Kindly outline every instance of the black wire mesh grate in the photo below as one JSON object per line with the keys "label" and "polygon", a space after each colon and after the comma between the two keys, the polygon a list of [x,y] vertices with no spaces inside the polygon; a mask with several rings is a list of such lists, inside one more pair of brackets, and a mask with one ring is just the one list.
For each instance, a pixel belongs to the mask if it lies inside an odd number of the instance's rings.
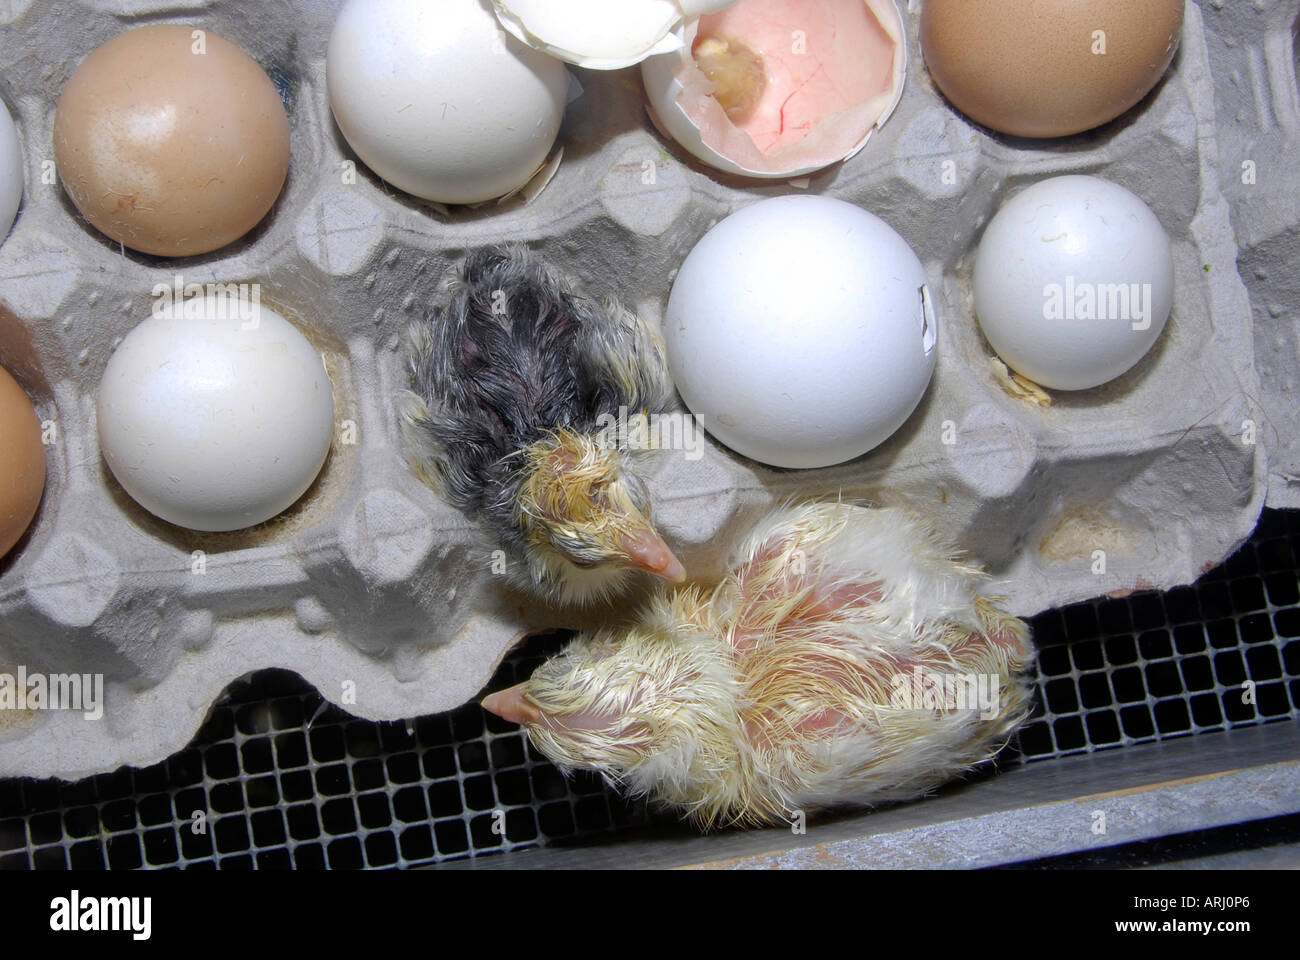
{"label": "black wire mesh grate", "polygon": [[1019,734],[1020,759],[1035,760],[1300,716],[1300,592],[1297,581],[1300,512],[1265,511],[1253,536],[1233,557],[1189,586],[1162,593],[1151,591],[1120,599],[1102,599],[1040,614],[1032,623],[1038,648],[1038,693],[1033,719]]}
{"label": "black wire mesh grate", "polygon": [[[533,846],[564,838],[615,837],[632,827],[676,821],[621,798],[593,775],[565,778],[533,750],[518,729],[470,704],[448,714],[389,724],[358,720],[328,704],[295,674],[266,670],[231,686],[188,749],[151,768],[120,770],[69,784],[51,780],[0,780],[0,868],[376,868],[414,866]],[[1040,614],[1032,624],[1039,651],[1035,715],[998,764],[1045,761],[1072,754],[1300,716],[1300,512],[1265,511],[1253,537],[1234,557],[1190,587],[1094,601]],[[493,690],[523,680],[565,637],[533,637],[507,660],[492,682]],[[1253,701],[1242,695],[1247,680],[1254,682]]]}

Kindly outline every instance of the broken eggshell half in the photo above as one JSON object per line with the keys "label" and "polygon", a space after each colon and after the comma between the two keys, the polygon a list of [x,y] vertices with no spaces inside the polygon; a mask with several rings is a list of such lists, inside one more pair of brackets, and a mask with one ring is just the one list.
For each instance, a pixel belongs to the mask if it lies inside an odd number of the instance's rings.
{"label": "broken eggshell half", "polygon": [[682,48],[647,59],[641,66],[651,115],[658,128],[699,159],[724,172],[758,178],[799,178],[855,155],[892,113],[902,96],[907,63],[903,18],[894,0],[743,0],[718,13],[706,15],[685,25]]}
{"label": "broken eggshell half", "polygon": [[649,56],[681,49],[683,25],[694,18],[719,11],[733,4],[735,0],[598,0],[493,0],[493,7],[502,26],[518,39],[533,48],[569,63],[586,68],[608,70],[636,65]]}

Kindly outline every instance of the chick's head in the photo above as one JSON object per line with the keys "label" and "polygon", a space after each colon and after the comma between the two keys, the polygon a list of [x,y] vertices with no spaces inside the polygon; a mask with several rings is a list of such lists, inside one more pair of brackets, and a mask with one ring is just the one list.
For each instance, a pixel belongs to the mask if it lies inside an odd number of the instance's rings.
{"label": "chick's head", "polygon": [[676,583],[684,579],[685,570],[650,523],[649,493],[640,477],[625,468],[623,451],[606,445],[593,435],[562,429],[524,450],[523,478],[516,501],[516,522],[523,531],[533,579],[540,585],[553,584],[567,601],[586,602],[617,591],[630,571],[640,570]]}
{"label": "chick's head", "polygon": [[594,770],[633,797],[652,795],[706,825],[719,821],[737,807],[750,757],[743,739],[739,710],[745,696],[726,647],[715,633],[679,622],[666,629],[653,622],[619,634],[609,631],[580,636],[562,652],[539,667],[526,682],[486,697],[482,706],[509,721],[523,725],[536,748],[563,770]]}

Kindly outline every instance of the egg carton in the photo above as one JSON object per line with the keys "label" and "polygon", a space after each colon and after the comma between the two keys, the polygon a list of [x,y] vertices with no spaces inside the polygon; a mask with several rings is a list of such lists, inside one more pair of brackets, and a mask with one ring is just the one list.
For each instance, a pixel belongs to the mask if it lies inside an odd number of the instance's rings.
{"label": "egg carton", "polygon": [[[0,711],[0,775],[75,777],[159,760],[186,744],[225,685],[259,667],[292,668],[351,714],[382,720],[450,710],[480,691],[508,649],[529,630],[592,625],[624,614],[624,606],[575,614],[513,592],[481,530],[412,477],[402,459],[394,397],[405,384],[402,330],[439,300],[439,287],[469,249],[522,240],[595,295],[615,294],[648,319],[660,321],[674,273],[695,242],[718,220],[754,200],[801,190],[842,198],[878,214],[910,242],[927,268],[940,327],[938,371],[918,410],[887,444],[849,464],[810,472],[767,469],[707,441],[702,451],[661,451],[649,476],[659,528],[692,574],[705,579],[723,571],[728,545],[769,506],[787,496],[860,498],[924,510],[991,571],[1019,616],[1105,593],[1185,584],[1230,554],[1248,535],[1266,498],[1293,505],[1296,456],[1294,275],[1289,272],[1300,192],[1288,172],[1298,114],[1290,32],[1300,1],[1189,4],[1180,53],[1169,75],[1136,110],[1097,132],[1058,142],[1017,141],[976,128],[941,99],[917,48],[919,3],[906,10],[910,59],[906,90],[894,116],[853,160],[794,184],[745,181],[707,171],[657,135],[645,115],[639,71],[576,71],[585,92],[571,104],[558,142],[565,156],[552,182],[537,198],[449,211],[392,190],[355,159],[329,115],[324,53],[338,2],[125,0],[52,4],[0,1],[0,93],[17,119],[25,153],[27,191],[16,225],[0,249],[0,360],[33,396],[48,437],[48,486],[32,530],[0,565],[0,669],[104,675],[103,718],[56,710]],[[152,288],[184,282],[258,282],[263,300],[301,328],[321,350],[335,387],[337,434],[320,479],[288,513],[249,532],[195,533],[156,520],[131,501],[108,471],[96,441],[95,392],[111,350],[150,311]],[[57,93],[87,53],[124,29],[161,20],[210,29],[245,47],[279,85],[290,112],[293,162],[283,194],[266,220],[239,244],[206,256],[171,262],[125,251],[84,225],[53,175],[52,127]],[[1118,381],[1038,407],[1008,395],[995,376],[971,310],[971,260],[984,225],[1008,197],[1031,182],[1066,173],[1090,173],[1122,183],[1150,203],[1173,239],[1177,284],[1172,320],[1151,354]],[[1257,161],[1258,183],[1238,188],[1238,152]],[[1238,274],[1236,226],[1256,267],[1244,283]]]}
{"label": "egg carton", "polygon": [[1294,160],[1300,152],[1300,85],[1297,81],[1297,35],[1300,31],[1300,8],[1289,0],[1275,0],[1245,4],[1212,0],[1203,4],[1207,52],[1212,62],[1217,105],[1217,130],[1222,189],[1231,206],[1231,220],[1238,246],[1238,270],[1250,296],[1253,317],[1254,359],[1261,392],[1255,398],[1268,419],[1261,425],[1270,454],[1268,506],[1300,509],[1300,321],[1300,180]]}

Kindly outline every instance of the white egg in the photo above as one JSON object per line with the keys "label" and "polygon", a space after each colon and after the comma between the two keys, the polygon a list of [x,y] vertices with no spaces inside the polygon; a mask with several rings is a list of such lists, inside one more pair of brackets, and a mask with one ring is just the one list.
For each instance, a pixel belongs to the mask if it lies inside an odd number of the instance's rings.
{"label": "white egg", "polygon": [[0,101],[0,242],[4,239],[13,223],[22,199],[24,184],[22,156],[15,125],[5,105]]}
{"label": "white egg", "polygon": [[109,359],[98,394],[98,429],[102,452],[117,482],[145,509],[169,522],[195,530],[228,531],[258,524],[286,510],[306,491],[320,471],[330,447],[334,420],[332,387],[320,354],[295,327],[270,308],[210,296],[164,306],[130,332]]}
{"label": "white egg", "polygon": [[1044,181],[1027,188],[1005,204],[988,225],[977,252],[974,269],[974,305],[985,337],[1002,360],[1018,373],[1048,388],[1081,391],[1109,381],[1131,369],[1157,341],[1170,314],[1174,289],[1174,268],[1170,241],[1158,218],[1138,196],[1114,183],[1089,176],[1065,176]]}
{"label": "white egg", "polygon": [[543,165],[558,133],[566,102],[569,75],[562,62],[527,47],[502,29],[485,0],[349,0],[339,13],[329,43],[326,65],[330,104],[338,126],[356,154],[380,177],[402,190],[426,199],[449,204],[477,203],[501,197],[524,186]]}
{"label": "white egg", "polygon": [[745,456],[774,466],[804,468],[827,466],[856,458],[888,439],[913,412],[927,388],[935,366],[937,330],[923,266],[906,241],[887,224],[866,210],[836,199],[804,195],[773,198],[746,207],[714,226],[691,251],[675,279],[665,316],[664,333],[672,372],[683,400],[714,438]]}

